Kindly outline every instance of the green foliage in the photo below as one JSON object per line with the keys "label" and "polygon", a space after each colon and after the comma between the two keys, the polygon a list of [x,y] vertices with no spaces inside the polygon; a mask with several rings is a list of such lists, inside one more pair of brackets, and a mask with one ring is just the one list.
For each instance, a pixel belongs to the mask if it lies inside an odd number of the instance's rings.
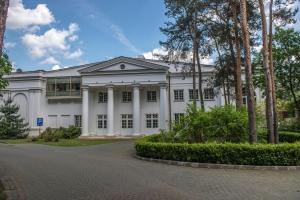
{"label": "green foliage", "polygon": [[300,121],[298,119],[292,118],[287,118],[289,119],[285,119],[285,120],[280,122],[279,125],[279,130],[286,131],[296,131],[300,132]]}
{"label": "green foliage", "polygon": [[60,139],[73,139],[79,137],[81,133],[81,129],[80,128],[73,126],[71,126],[68,128],[61,127],[57,129],[53,129],[49,127],[41,134],[40,138],[42,139],[46,142],[55,142],[59,140]]}
{"label": "green foliage", "polygon": [[4,55],[0,56],[0,90],[5,88],[8,84],[8,81],[3,79],[3,76],[9,74],[11,71],[12,70],[12,66],[10,62],[7,54],[2,54]]}
{"label": "green foliage", "polygon": [[175,124],[173,128],[174,132],[169,133],[169,136],[174,136],[174,141],[179,142],[183,141],[191,143],[198,142],[202,142],[214,140],[220,142],[240,142],[247,141],[247,137],[248,117],[246,110],[244,109],[237,110],[232,106],[217,107],[211,108],[211,110],[206,112],[192,105],[188,107],[186,114],[183,119],[180,120],[180,122]]}
{"label": "green foliage", "polygon": [[289,143],[300,142],[300,132],[293,132],[285,131],[281,131],[279,135],[280,142],[285,142]]}
{"label": "green foliage", "polygon": [[300,143],[271,145],[272,144],[257,144],[253,145],[247,144],[240,144],[226,143],[222,144],[212,143],[198,144],[176,143],[171,143],[153,142],[159,136],[156,135],[150,136],[140,139],[135,142],[135,148],[138,156],[160,159],[182,161],[205,163],[237,164],[240,165],[253,165],[270,166],[274,165],[283,166],[293,166],[300,165]]}
{"label": "green foliage", "polygon": [[18,114],[19,108],[20,107],[16,105],[11,98],[2,101],[2,103],[0,107],[0,138],[3,139],[22,138],[26,138],[28,134],[25,133],[28,131],[28,123],[25,123],[23,118]]}

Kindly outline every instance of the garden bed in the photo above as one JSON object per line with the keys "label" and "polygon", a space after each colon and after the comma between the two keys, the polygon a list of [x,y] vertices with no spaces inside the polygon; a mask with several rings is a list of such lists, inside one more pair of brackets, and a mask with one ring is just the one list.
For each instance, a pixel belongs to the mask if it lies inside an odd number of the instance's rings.
{"label": "garden bed", "polygon": [[244,165],[271,166],[300,166],[300,143],[287,143],[275,145],[267,144],[258,144],[252,145],[245,143],[241,144],[227,143],[219,144],[221,143],[200,143],[196,144],[178,143],[174,143],[158,142],[158,138],[162,135],[151,135],[135,141],[135,148],[138,156],[157,159],[170,160],[188,162],[208,163],[223,164]]}

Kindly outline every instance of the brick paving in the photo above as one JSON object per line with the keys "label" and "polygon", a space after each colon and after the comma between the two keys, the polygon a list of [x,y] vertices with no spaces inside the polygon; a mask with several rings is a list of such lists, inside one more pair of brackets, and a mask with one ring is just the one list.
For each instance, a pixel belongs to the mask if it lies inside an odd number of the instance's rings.
{"label": "brick paving", "polygon": [[139,160],[133,156],[134,151],[132,142],[125,141],[116,143],[85,147],[77,147],[71,148],[29,144],[23,145],[12,145],[0,144],[0,177],[10,177],[15,182],[23,199],[41,200],[45,199],[58,200],[93,200],[109,200],[144,199],[148,200],[163,199],[177,200],[188,199],[207,200],[211,199],[234,200],[279,199],[300,200],[300,170],[288,171],[248,170],[220,169],[206,169],[175,166]]}

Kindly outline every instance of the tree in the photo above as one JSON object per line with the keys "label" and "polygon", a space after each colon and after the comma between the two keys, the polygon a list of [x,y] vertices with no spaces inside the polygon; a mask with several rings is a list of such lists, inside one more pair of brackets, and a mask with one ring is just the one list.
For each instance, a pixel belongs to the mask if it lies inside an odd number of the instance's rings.
{"label": "tree", "polygon": [[0,0],[0,56],[2,56],[2,52],[3,46],[4,36],[6,24],[7,15],[9,4],[9,0]]}
{"label": "tree", "polygon": [[255,103],[254,96],[254,92],[252,76],[251,58],[250,45],[250,40],[248,24],[247,17],[247,13],[246,0],[241,0],[240,3],[241,22],[241,26],[243,35],[244,48],[245,60],[246,67],[245,65],[246,78],[247,98],[248,120],[249,118],[249,141],[251,144],[257,142],[256,123]]}
{"label": "tree", "polygon": [[12,102],[14,101],[9,97],[8,99],[4,100],[3,99],[3,103],[0,107],[0,138],[2,139],[15,138],[23,138],[27,136],[26,134],[25,136],[26,131],[28,131],[28,123],[24,123],[24,119],[18,114],[19,110],[19,106],[18,106]]}
{"label": "tree", "polygon": [[3,80],[3,76],[10,73],[12,69],[12,66],[7,55],[8,54],[2,54],[4,55],[0,56],[0,90],[5,88],[8,84],[8,81],[4,79]]}
{"label": "tree", "polygon": [[269,63],[270,65],[269,58],[268,44],[267,37],[267,27],[265,11],[264,7],[265,7],[263,0],[259,0],[259,7],[261,16],[262,30],[262,40],[263,46],[262,48],[264,72],[266,85],[265,93],[266,97],[266,115],[267,129],[269,141],[269,143],[274,143],[274,124],[273,107],[274,109],[273,102],[273,95],[272,88],[273,90],[271,73]]}

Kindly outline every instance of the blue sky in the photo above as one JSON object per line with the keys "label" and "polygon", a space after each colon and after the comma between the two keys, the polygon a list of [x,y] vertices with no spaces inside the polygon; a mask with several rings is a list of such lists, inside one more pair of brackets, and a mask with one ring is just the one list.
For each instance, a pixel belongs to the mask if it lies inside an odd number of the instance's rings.
{"label": "blue sky", "polygon": [[[47,70],[93,62],[107,59],[118,56],[135,56],[143,54],[148,58],[152,56],[152,52],[163,52],[159,47],[159,40],[165,40],[163,34],[159,31],[159,27],[163,26],[166,20],[165,11],[164,0],[55,0],[10,0],[10,7],[8,13],[7,26],[5,42],[5,49],[16,68],[20,68],[27,71],[30,70],[43,69]],[[297,14],[298,23],[291,26],[300,31],[300,13]],[[205,63],[212,63],[214,59],[206,58]]]}
{"label": "blue sky", "polygon": [[159,27],[163,25],[165,18],[164,14],[165,8],[162,0],[128,0],[124,1],[116,0],[65,0],[61,1],[45,0],[11,0],[7,25],[6,37],[5,42],[6,50],[16,67],[24,70],[47,69],[51,69],[54,65],[58,65],[62,67],[103,60],[121,55],[130,56],[136,56],[152,50],[159,47],[159,40],[163,39],[163,35],[159,32]]}

